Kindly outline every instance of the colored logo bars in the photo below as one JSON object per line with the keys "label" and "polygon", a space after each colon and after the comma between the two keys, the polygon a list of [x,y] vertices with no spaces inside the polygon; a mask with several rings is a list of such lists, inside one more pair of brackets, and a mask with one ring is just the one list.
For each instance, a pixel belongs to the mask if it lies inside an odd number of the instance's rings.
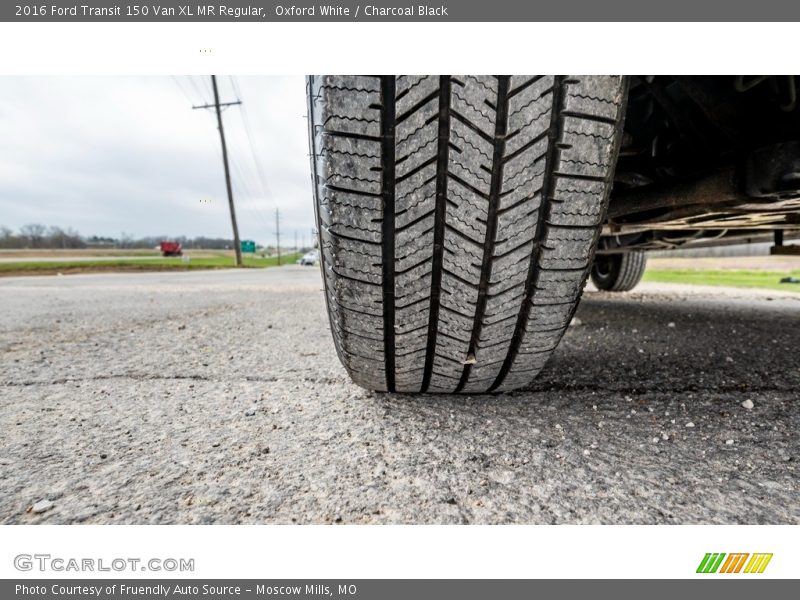
{"label": "colored logo bars", "polygon": [[700,573],[763,573],[770,561],[773,555],[772,553],[734,553],[730,554],[720,553],[706,553],[695,572]]}

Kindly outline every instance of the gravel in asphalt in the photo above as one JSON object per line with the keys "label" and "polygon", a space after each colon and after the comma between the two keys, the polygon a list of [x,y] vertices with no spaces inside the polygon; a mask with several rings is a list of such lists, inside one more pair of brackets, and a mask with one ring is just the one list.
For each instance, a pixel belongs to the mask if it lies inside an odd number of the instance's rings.
{"label": "gravel in asphalt", "polygon": [[291,266],[279,269],[13,278],[0,279],[0,523],[800,523],[800,355],[800,294],[648,284],[629,294],[587,293],[571,328],[540,378],[527,390],[499,396],[386,395],[364,391],[350,382],[337,359],[328,329],[318,269]]}

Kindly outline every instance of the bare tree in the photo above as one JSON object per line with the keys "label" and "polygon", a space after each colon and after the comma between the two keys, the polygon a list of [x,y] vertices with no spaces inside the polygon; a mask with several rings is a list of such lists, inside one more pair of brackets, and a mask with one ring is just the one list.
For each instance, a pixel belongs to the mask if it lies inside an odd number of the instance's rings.
{"label": "bare tree", "polygon": [[18,246],[19,242],[18,238],[14,235],[14,231],[4,226],[0,226],[0,248],[14,248]]}
{"label": "bare tree", "polygon": [[20,228],[20,236],[24,241],[24,243],[32,248],[38,248],[42,247],[42,244],[46,230],[46,226],[39,224],[29,224]]}
{"label": "bare tree", "polygon": [[65,247],[70,248],[85,248],[86,245],[79,233],[75,230],[71,228],[67,228],[64,232],[65,240]]}
{"label": "bare tree", "polygon": [[54,226],[48,227],[47,235],[46,246],[50,248],[57,248],[66,249],[66,234],[60,227]]}
{"label": "bare tree", "polygon": [[135,246],[133,236],[123,231],[120,236],[117,242],[117,247],[122,248],[131,248]]}

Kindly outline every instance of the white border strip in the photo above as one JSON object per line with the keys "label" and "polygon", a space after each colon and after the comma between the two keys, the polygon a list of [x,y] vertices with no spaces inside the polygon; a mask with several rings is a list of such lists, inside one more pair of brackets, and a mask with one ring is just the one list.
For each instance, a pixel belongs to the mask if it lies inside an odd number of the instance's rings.
{"label": "white border strip", "polygon": [[369,72],[373,73],[520,72],[607,74],[704,74],[781,73],[797,71],[797,23],[336,23],[0,23],[0,74],[32,75],[37,74],[207,74],[211,72],[245,75]]}
{"label": "white border strip", "polygon": [[[248,578],[269,579],[292,578],[487,578],[799,578],[800,540],[797,526],[346,526],[98,526],[6,526],[0,531],[3,541],[0,556],[0,578],[55,578],[134,577],[145,578]],[[195,558],[194,573],[139,572],[20,572],[14,568],[14,557],[20,554],[49,554],[53,557],[102,559],[107,566],[115,558]],[[695,574],[697,567],[706,552],[768,552],[774,555],[764,574],[757,575]]]}

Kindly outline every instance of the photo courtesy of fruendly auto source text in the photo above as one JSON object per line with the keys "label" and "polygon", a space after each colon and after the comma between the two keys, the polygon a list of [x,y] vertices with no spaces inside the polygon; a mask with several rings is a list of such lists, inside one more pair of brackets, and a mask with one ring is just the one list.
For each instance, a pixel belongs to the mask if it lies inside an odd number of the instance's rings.
{"label": "photo courtesy of fruendly auto source text", "polygon": [[536,596],[780,600],[800,594],[800,79],[796,45],[800,7],[775,0],[641,3],[630,0],[520,3],[507,0],[284,2],[254,0],[219,3],[50,0],[0,5],[0,217],[0,597],[35,600],[202,599],[509,600]]}

